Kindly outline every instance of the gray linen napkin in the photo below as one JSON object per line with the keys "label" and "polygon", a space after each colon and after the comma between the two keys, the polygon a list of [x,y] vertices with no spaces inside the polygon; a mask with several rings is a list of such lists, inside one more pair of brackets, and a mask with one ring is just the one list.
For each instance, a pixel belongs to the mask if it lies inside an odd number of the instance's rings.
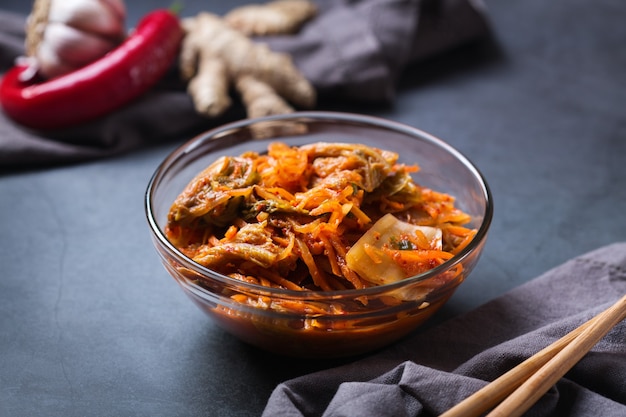
{"label": "gray linen napkin", "polygon": [[[616,243],[577,257],[492,301],[470,312],[420,333],[379,353],[347,365],[303,376],[280,384],[271,395],[263,415],[270,416],[380,417],[425,416],[439,415],[486,384],[608,307],[626,293],[626,243]],[[626,416],[626,322],[622,322],[613,329],[567,374],[527,412],[527,416],[615,417]]]}
{"label": "gray linen napkin", "polygon": [[[317,88],[323,101],[372,102],[387,102],[393,99],[398,78],[407,65],[485,36],[489,32],[482,4],[477,0],[318,0],[320,13],[296,35],[259,39],[275,50],[291,53],[296,64]],[[29,130],[15,124],[0,111],[0,171],[4,169],[73,162],[118,154],[154,143],[187,137],[228,121],[246,116],[241,108],[233,108],[231,112],[218,119],[210,120],[196,115],[174,67],[164,81],[147,95],[119,110],[98,120],[76,128],[52,132],[38,132]],[[24,17],[0,11],[0,74],[12,67],[15,58],[22,54]]]}

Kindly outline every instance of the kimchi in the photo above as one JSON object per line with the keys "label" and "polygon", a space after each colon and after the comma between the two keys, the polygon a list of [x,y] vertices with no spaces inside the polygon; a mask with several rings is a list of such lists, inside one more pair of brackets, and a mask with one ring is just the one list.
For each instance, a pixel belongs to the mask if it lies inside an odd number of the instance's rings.
{"label": "kimchi", "polygon": [[180,251],[197,263],[235,279],[261,285],[296,290],[337,291],[383,285],[423,273],[444,263],[462,250],[475,236],[476,230],[466,226],[471,220],[470,216],[456,207],[454,197],[419,185],[414,179],[419,165],[398,163],[398,153],[358,144],[320,142],[296,147],[277,142],[270,144],[266,153],[249,152],[236,156],[222,156],[197,175],[174,201],[168,214],[167,237]]}

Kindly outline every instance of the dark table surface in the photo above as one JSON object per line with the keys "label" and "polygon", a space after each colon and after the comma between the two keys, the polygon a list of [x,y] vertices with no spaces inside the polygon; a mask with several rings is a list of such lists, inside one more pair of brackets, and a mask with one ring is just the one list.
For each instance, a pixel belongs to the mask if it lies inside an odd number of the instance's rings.
{"label": "dark table surface", "polygon": [[[340,361],[315,361],[280,358],[247,346],[221,331],[188,300],[162,267],[151,244],[142,201],[147,183],[160,161],[181,142],[175,142],[105,160],[0,176],[0,416],[207,416],[259,416],[274,386],[285,379],[337,365]],[[515,0],[486,2],[495,40],[471,45],[409,68],[401,81],[399,94],[392,107],[340,108],[385,117],[423,129],[449,142],[470,158],[482,171],[492,188],[496,213],[484,254],[473,274],[435,318],[433,324],[467,311],[577,255],[626,238],[626,47],[626,3],[621,0],[588,1],[584,0]],[[184,12],[191,14],[203,9],[223,14],[236,3],[187,1]],[[168,1],[127,1],[131,23],[152,8],[170,5]],[[1,8],[26,13],[28,2],[4,0]]]}

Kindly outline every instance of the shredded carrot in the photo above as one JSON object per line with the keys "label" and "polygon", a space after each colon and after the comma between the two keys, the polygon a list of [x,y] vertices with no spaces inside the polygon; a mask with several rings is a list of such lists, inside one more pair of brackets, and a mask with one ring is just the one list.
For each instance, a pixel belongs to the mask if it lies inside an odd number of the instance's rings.
{"label": "shredded carrot", "polygon": [[228,240],[232,240],[235,236],[238,230],[236,226],[232,225],[227,229],[224,238]]}
{"label": "shredded carrot", "polygon": [[287,289],[299,291],[305,290],[300,286],[286,279],[273,271],[272,271],[258,267],[255,267],[251,270],[257,274],[255,275],[263,276],[267,280],[276,285]]}
{"label": "shredded carrot", "polygon": [[350,212],[351,213],[355,216],[360,225],[364,226],[371,223],[371,218],[364,213],[358,206],[353,204],[351,207]]}
{"label": "shredded carrot", "polygon": [[[292,254],[293,249],[295,245],[295,236],[292,234],[290,234],[285,246],[282,252],[278,255],[277,260],[278,261],[282,260],[286,258]],[[275,240],[280,240],[277,238],[275,238]]]}
{"label": "shredded carrot", "polygon": [[322,242],[324,246],[331,269],[332,273],[337,276],[341,276],[342,272],[340,267],[338,263],[336,253],[332,244],[327,234],[324,234],[319,237]]}
{"label": "shredded carrot", "polygon": [[364,249],[366,254],[371,258],[374,263],[378,264],[382,263],[383,260],[381,255],[382,255],[381,250],[369,244],[364,244]]}
{"label": "shredded carrot", "polygon": [[316,264],[314,259],[307,245],[299,239],[296,239],[297,247],[299,248],[300,254],[304,262],[308,268],[313,280],[314,284],[320,288],[325,291],[331,291],[332,289],[325,278],[323,274],[319,269]]}
{"label": "shredded carrot", "polygon": [[404,262],[418,262],[423,263],[428,262],[434,260],[438,262],[443,261],[450,259],[454,256],[453,254],[448,252],[436,250],[388,250],[392,255],[395,259],[400,259]]}
{"label": "shredded carrot", "polygon": [[461,252],[473,239],[475,237],[476,231],[472,231],[469,233],[467,233],[463,240],[455,247],[451,250],[451,253],[455,255]]}
{"label": "shredded carrot", "polygon": [[405,209],[405,204],[401,202],[394,201],[391,199],[385,196],[384,195],[381,199],[381,205],[383,210],[387,212],[397,212]]}
{"label": "shredded carrot", "polygon": [[[330,243],[337,253],[338,263],[343,273],[345,278],[352,284],[354,288],[358,289],[366,287],[365,281],[360,278],[356,273],[347,267],[345,260],[347,249],[344,243],[342,242],[337,234],[331,234],[330,237]],[[341,262],[338,262],[340,258]]]}

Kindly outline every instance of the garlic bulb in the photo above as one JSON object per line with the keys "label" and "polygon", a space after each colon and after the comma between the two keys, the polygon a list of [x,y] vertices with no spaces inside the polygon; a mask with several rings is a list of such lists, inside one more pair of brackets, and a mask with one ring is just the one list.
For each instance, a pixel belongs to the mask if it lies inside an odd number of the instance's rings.
{"label": "garlic bulb", "polygon": [[37,73],[44,78],[53,78],[70,72],[98,59],[116,47],[126,36],[125,24],[126,10],[123,0],[35,0],[32,11],[28,18],[26,30],[26,47],[27,63],[32,67],[31,73]]}

